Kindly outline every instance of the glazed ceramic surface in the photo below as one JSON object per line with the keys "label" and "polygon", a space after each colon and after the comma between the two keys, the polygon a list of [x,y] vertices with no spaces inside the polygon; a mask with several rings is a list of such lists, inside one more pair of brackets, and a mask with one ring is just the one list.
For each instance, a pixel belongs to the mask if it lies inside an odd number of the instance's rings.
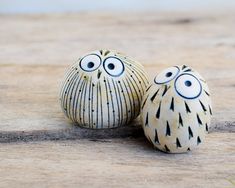
{"label": "glazed ceramic surface", "polygon": [[135,118],[139,115],[142,98],[149,83],[147,76],[141,64],[126,56],[120,53],[116,53],[108,50],[98,50],[85,55],[69,68],[66,74],[61,88],[60,97],[61,106],[64,113],[69,119],[81,126],[94,129],[118,127],[126,124]]}
{"label": "glazed ceramic surface", "polygon": [[202,142],[204,141],[205,134],[208,130],[212,113],[210,96],[208,87],[205,80],[195,71],[185,65],[183,66],[177,66],[166,69],[156,76],[153,82],[147,90],[143,100],[141,113],[142,125],[145,134],[149,141],[158,149],[170,153],[180,153],[192,150]]}

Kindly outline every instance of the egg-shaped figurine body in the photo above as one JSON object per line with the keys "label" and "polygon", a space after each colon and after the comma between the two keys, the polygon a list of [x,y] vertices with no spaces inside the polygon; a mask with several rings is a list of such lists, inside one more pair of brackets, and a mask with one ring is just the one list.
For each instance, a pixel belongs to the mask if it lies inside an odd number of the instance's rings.
{"label": "egg-shaped figurine body", "polygon": [[147,76],[141,64],[126,56],[120,53],[116,53],[108,50],[98,50],[85,55],[70,67],[65,76],[60,93],[60,101],[63,112],[68,118],[80,126],[93,129],[112,128],[127,124],[139,115],[142,98],[149,83]]}
{"label": "egg-shaped figurine body", "polygon": [[141,113],[142,126],[144,130],[145,135],[152,144],[159,150],[169,153],[181,153],[189,151],[193,149],[203,141],[208,130],[212,113],[210,96],[208,87],[205,81],[198,73],[187,66],[183,65],[184,66],[176,66],[166,69],[156,76],[153,83],[149,86],[143,99]]}

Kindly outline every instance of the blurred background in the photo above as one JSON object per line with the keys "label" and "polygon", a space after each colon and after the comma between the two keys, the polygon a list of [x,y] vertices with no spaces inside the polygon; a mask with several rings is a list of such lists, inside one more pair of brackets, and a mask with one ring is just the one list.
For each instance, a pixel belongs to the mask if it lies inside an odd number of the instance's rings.
{"label": "blurred background", "polygon": [[93,0],[39,0],[0,0],[0,13],[59,13],[63,12],[100,11],[105,11],[109,12],[116,11],[122,11],[126,12],[133,11],[180,11],[201,10],[213,11],[218,10],[229,9],[234,11],[235,5],[235,0],[206,0],[202,1],[194,0],[117,0],[119,1],[101,0],[97,1]]}
{"label": "blurred background", "polygon": [[[193,0],[121,0],[117,1],[103,0],[32,0],[0,0],[0,20],[1,24],[0,31],[0,62],[22,64],[70,64],[75,61],[78,57],[92,50],[103,48],[118,50],[127,54],[146,64],[172,65],[186,63],[193,66],[198,64],[199,58],[207,58],[213,56],[214,59],[221,59],[222,55],[227,58],[234,58],[234,54],[227,54],[224,56],[224,52],[219,49],[214,50],[214,45],[228,44],[233,46],[234,40],[234,30],[230,27],[234,20],[235,4],[235,0],[207,0],[203,1]],[[208,61],[205,66],[210,64]]]}

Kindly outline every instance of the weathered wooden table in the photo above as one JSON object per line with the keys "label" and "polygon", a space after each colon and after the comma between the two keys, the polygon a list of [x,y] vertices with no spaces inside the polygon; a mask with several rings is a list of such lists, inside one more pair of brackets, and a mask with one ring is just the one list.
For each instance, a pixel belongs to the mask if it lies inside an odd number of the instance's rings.
{"label": "weathered wooden table", "polygon": [[[131,14],[101,13],[60,14],[50,15],[0,15],[0,21],[0,160],[0,187],[235,187],[235,23],[235,13],[202,13],[135,13]],[[128,126],[116,129],[95,131],[75,127],[65,119],[59,107],[58,98],[59,85],[66,67],[72,63],[83,53],[100,48],[115,49],[126,53],[143,63],[151,77],[166,67],[177,64],[186,64],[195,68],[205,77],[211,90],[214,110],[214,114],[210,131],[205,142],[199,149],[186,154],[167,154],[154,150],[144,137],[138,119]]]}

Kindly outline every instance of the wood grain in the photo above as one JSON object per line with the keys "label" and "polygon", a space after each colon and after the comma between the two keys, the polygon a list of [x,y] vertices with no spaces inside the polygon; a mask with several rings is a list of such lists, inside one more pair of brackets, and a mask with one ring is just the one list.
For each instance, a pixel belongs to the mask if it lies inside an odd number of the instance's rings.
{"label": "wood grain", "polygon": [[15,143],[7,144],[1,144],[0,151],[1,160],[0,163],[0,183],[1,187],[41,187],[214,187],[226,187],[230,188],[234,187],[235,179],[235,153],[234,149],[235,145],[235,133],[215,133],[208,135],[206,143],[197,150],[186,154],[167,154],[154,150],[148,142],[144,138],[134,139],[109,139],[92,141],[86,140],[47,142]]}

